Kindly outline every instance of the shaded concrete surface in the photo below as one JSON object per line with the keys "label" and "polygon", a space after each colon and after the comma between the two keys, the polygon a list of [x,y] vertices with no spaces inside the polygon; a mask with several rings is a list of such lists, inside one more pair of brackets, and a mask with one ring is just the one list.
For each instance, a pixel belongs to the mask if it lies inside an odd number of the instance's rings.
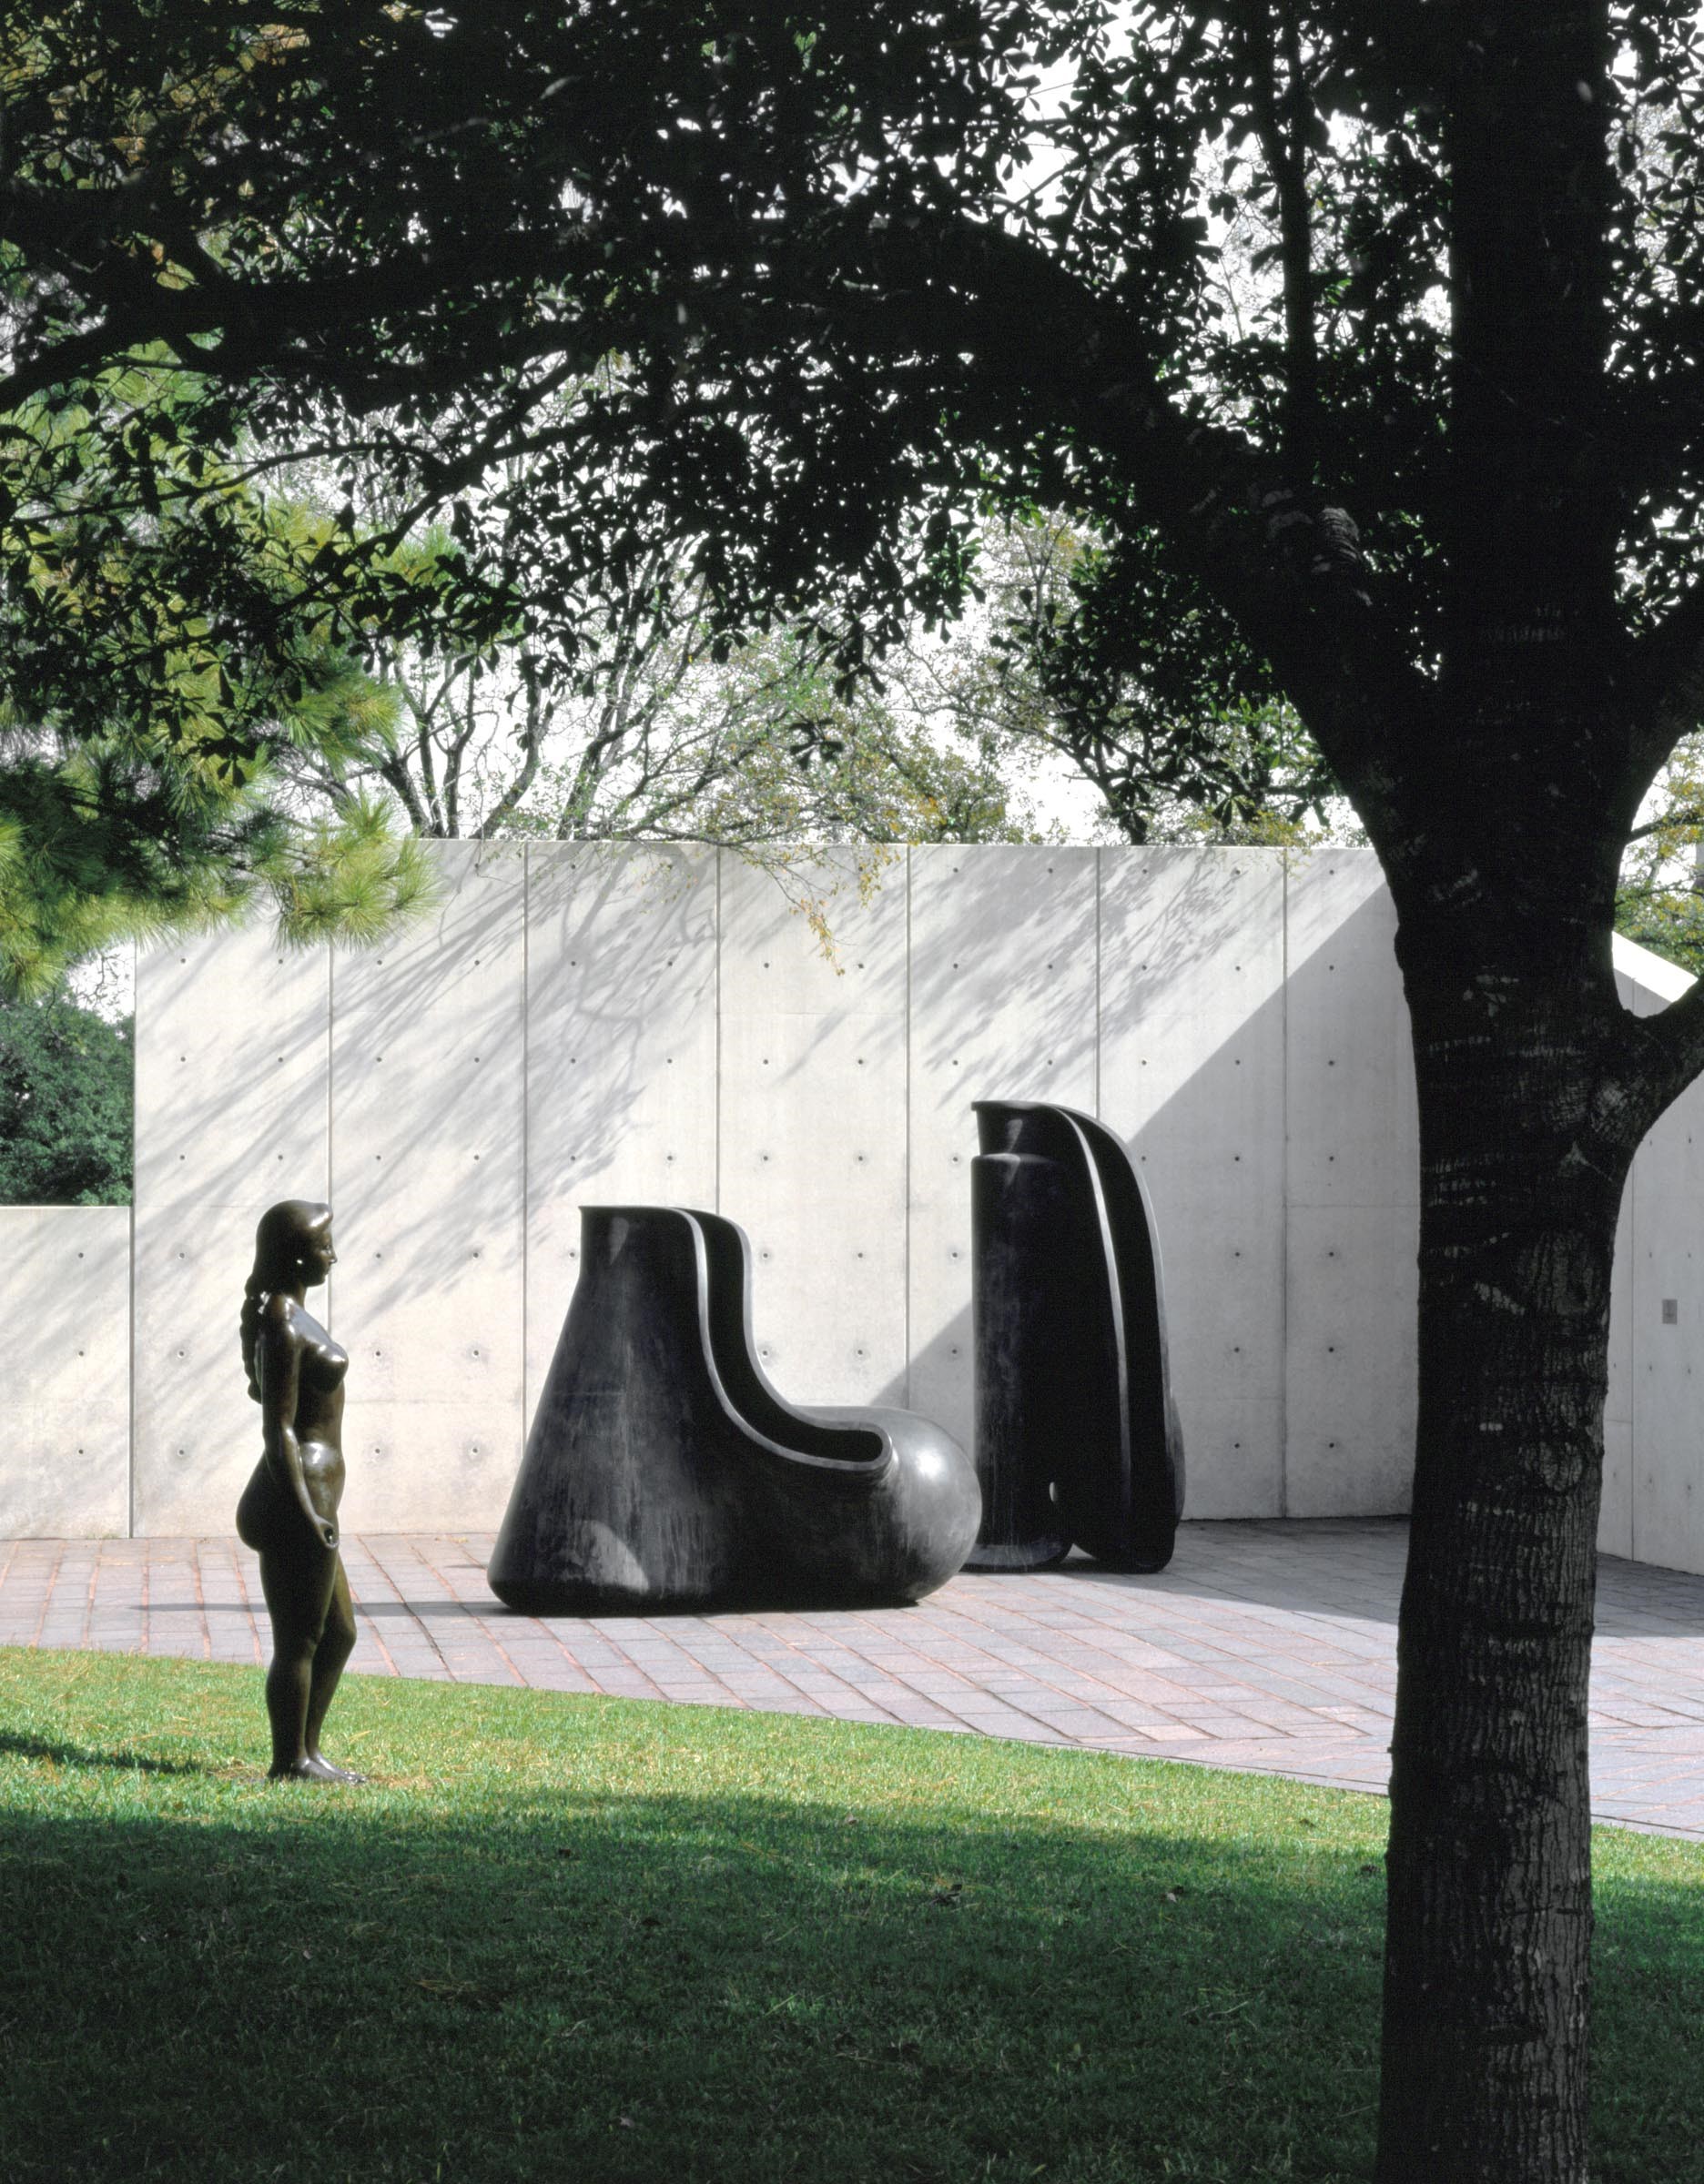
{"label": "shaded concrete surface", "polygon": [[[1083,1559],[1042,1574],[960,1576],[918,1607],[888,1610],[576,1619],[528,1617],[504,1611],[483,1584],[490,1534],[370,1536],[345,1542],[360,1629],[356,1671],[827,1716],[1188,1761],[1380,1793],[1387,1786],[1396,1610],[1407,1534],[1401,1520],[1185,1522],[1172,1567],[1155,1577],[1110,1575]],[[257,1663],[265,1658],[266,1623],[254,1559],[233,1539],[152,1539],[0,1543],[0,1644],[132,1652]],[[1594,1816],[1622,1825],[1704,1840],[1704,1578],[1605,1557],[1600,1562],[1591,1717]]]}

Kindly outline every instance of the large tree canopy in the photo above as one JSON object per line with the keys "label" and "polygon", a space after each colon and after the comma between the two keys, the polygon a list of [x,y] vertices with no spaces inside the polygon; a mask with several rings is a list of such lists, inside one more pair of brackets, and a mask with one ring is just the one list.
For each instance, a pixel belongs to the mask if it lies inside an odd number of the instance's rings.
{"label": "large tree canopy", "polygon": [[[1091,610],[1162,721],[1202,699],[1286,697],[1352,800],[1391,877],[1415,1039],[1422,1140],[1420,1415],[1395,1751],[1380,2178],[1583,2180],[1589,1899],[1585,1706],[1615,1208],[1638,1137],[1704,1060],[1704,992],[1637,1023],[1618,1006],[1608,952],[1618,860],[1642,797],[1704,690],[1699,33],[1681,0],[1240,0],[1222,6],[1066,0],[863,0],[850,7],[645,0],[206,4],[70,0],[8,37],[0,212],[16,307],[0,402],[14,435],[73,395],[105,422],[96,483],[38,451],[0,512],[17,659],[40,677],[78,647],[43,556],[98,554],[121,533],[138,588],[157,534],[159,641],[194,612],[238,656],[269,644],[269,609],[228,555],[216,505],[198,531],[167,521],[198,490],[111,390],[120,362],[163,355],[202,387],[194,440],[378,467],[411,511],[441,517],[462,554],[436,612],[447,642],[478,644],[525,616],[537,658],[568,673],[589,603],[659,551],[710,586],[727,627],[815,615],[856,670],[914,612],[948,614],[972,583],[978,513],[1041,505],[1092,521],[1104,541]],[[354,528],[320,541],[302,575],[378,626],[409,603]],[[123,662],[136,705],[169,707],[139,646]],[[524,458],[526,491],[505,490],[496,465]]]}

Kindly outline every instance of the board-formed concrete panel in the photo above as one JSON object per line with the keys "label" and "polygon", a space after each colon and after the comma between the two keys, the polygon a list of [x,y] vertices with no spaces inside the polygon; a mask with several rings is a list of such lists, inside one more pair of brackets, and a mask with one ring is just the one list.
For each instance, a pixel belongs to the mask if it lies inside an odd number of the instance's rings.
{"label": "board-formed concrete panel", "polygon": [[8,1366],[0,1389],[0,1538],[79,1538],[124,1536],[129,1527],[130,1370],[130,1208],[124,1207],[0,1208],[0,1323],[7,1331]]}
{"label": "board-formed concrete panel", "polygon": [[1410,1026],[1394,953],[1395,910],[1373,852],[1329,847],[1288,854],[1286,890],[1286,1447],[1285,1512],[1292,1515],[1398,1513],[1408,1506],[1415,1428],[1418,1215],[1418,1140]]}
{"label": "board-formed concrete panel", "polygon": [[329,957],[325,949],[289,950],[259,922],[237,931],[173,943],[140,954],[137,972],[137,1136],[134,1342],[134,1515],[143,1535],[229,1531],[237,1498],[259,1453],[259,1411],[247,1394],[237,1333],[245,1282],[252,1266],[255,1226],[267,1206],[282,1198],[327,1198],[329,1177]]}
{"label": "board-formed concrete panel", "polygon": [[909,1225],[910,1407],[934,1419],[969,1448],[972,1438],[969,1164],[978,1148],[972,1103],[979,1099],[1033,1099],[1097,1112],[1098,851],[1026,844],[918,846],[910,851]]}
{"label": "board-formed concrete panel", "polygon": [[526,1404],[528,1421],[551,1361],[579,1272],[580,1208],[586,1204],[635,1203],[717,1208],[717,870],[715,852],[619,844],[532,846],[527,854],[526,1140],[527,1145]]}
{"label": "board-formed concrete panel", "polygon": [[331,1328],[350,1354],[345,1436],[349,1477],[344,1518],[353,1531],[496,1524],[522,1450],[524,1226],[524,859],[518,845],[450,842],[436,852],[443,895],[431,915],[386,945],[337,955],[332,970],[332,1192],[339,1262],[330,1284]]}
{"label": "board-formed concrete panel", "polygon": [[1410,1203],[1378,1206],[1290,1207],[1287,1227],[1286,1430],[1286,1515],[1389,1515],[1407,1510],[1411,1496],[1416,1410],[1417,1208]]}
{"label": "board-formed concrete panel", "polygon": [[1279,1514],[1283,1492],[1284,1091],[1283,866],[1272,854],[1157,846],[1102,859],[1100,1117],[1129,1144],[1151,1198],[1162,1260],[1172,1387],[1184,1429],[1190,1516]]}
{"label": "board-formed concrete panel", "polygon": [[[810,1404],[892,1400],[906,1378],[906,1100],[907,892],[904,855],[894,858],[863,898],[849,864],[802,868],[780,878],[724,852],[721,862],[719,1211],[746,1230],[752,1243],[755,1329],[760,1360],[789,1401]],[[830,955],[797,904],[813,898],[825,903]]]}
{"label": "board-formed concrete panel", "polygon": [[329,952],[282,946],[266,924],[259,921],[233,932],[188,939],[142,952],[137,966],[136,1096],[138,1118],[135,1178],[137,1203],[149,1212],[167,1202],[254,1208],[254,1218],[280,1197],[323,1197],[327,1179]]}
{"label": "board-formed concrete panel", "polygon": [[1310,1206],[1418,1203],[1417,1123],[1409,1017],[1395,956],[1395,912],[1373,851],[1326,847],[1286,854],[1286,947],[1290,1202]]}

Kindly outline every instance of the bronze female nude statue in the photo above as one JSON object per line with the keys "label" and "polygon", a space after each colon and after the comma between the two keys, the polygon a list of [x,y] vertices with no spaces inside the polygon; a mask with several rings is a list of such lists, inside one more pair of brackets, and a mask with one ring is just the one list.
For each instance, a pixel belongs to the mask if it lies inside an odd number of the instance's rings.
{"label": "bronze female nude statue", "polygon": [[244,1543],[257,1552],[274,1642],[265,1690],[273,1745],[269,1778],[357,1784],[365,1778],[331,1764],[320,1752],[320,1732],[356,1636],[350,1586],[340,1557],[337,1513],[345,1477],[340,1435],[348,1355],[305,1309],[306,1289],[323,1283],[335,1259],[329,1206],[288,1199],[269,1207],[257,1228],[255,1267],[246,1285],[239,1332],[249,1394],[262,1405],[263,1455],[238,1503],[236,1527]]}

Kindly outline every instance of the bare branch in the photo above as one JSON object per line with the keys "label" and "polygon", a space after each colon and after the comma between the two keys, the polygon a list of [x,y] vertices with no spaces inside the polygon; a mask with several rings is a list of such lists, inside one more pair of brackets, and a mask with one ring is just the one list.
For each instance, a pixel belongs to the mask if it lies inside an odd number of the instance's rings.
{"label": "bare branch", "polygon": [[481,838],[492,838],[521,804],[537,774],[540,761],[543,733],[554,709],[545,705],[535,682],[528,684],[525,722],[521,737],[522,764],[477,831]]}

